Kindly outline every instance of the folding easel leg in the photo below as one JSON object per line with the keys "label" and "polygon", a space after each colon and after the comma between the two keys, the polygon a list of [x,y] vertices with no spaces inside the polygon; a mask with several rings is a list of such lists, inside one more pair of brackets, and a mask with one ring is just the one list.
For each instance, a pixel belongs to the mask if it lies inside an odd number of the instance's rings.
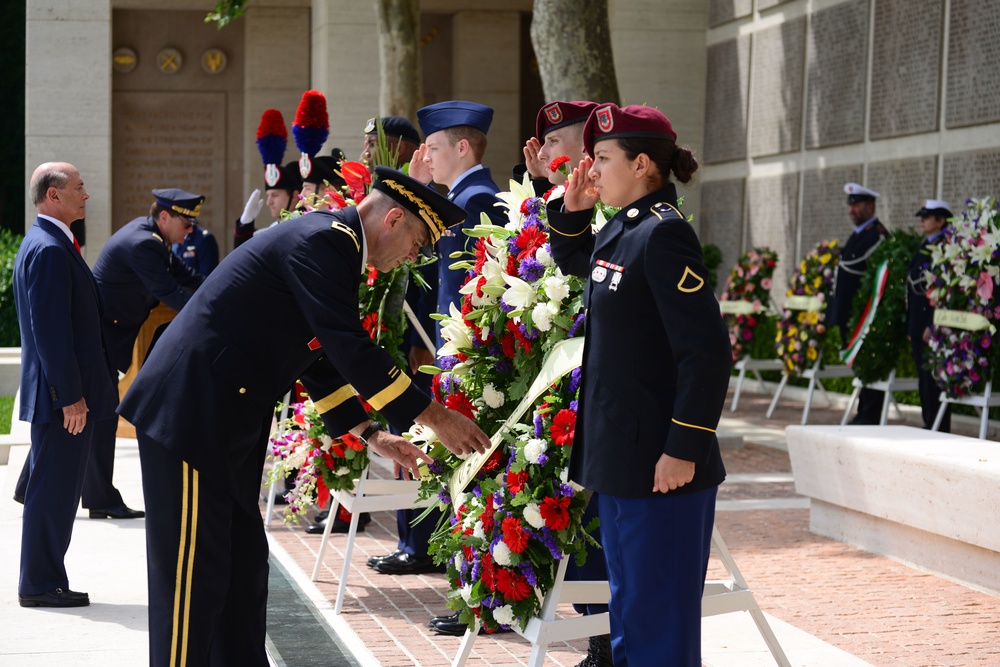
{"label": "folding easel leg", "polygon": [[947,401],[946,394],[942,391],[939,397],[940,404],[938,411],[931,429],[933,431],[938,431],[946,409],[949,404]]}
{"label": "folding easel leg", "polygon": [[776,663],[780,667],[792,667],[789,661],[767,621],[766,618],[755,602],[753,609],[749,610],[752,618],[757,626],[758,630],[765,642]]}
{"label": "folding easel leg", "polygon": [[816,385],[818,381],[814,373],[810,379],[808,388],[806,401],[803,412],[801,423],[803,425],[807,424],[812,401]]}
{"label": "folding easel leg", "polygon": [[547,644],[533,644],[528,663],[528,667],[543,667],[544,662],[547,649]]}
{"label": "folding easel leg", "polygon": [[264,526],[265,531],[269,531],[270,527],[270,523],[272,519],[275,502],[275,492],[276,480],[272,479],[268,487],[266,508]]}
{"label": "folding easel leg", "polygon": [[737,409],[742,388],[746,373],[746,369],[744,365],[740,370],[738,376],[731,408],[731,412],[735,412]]}
{"label": "folding easel leg", "polygon": [[[352,517],[349,529],[347,543],[344,558],[344,563],[338,587],[337,596],[334,609],[334,613],[340,615],[346,590],[346,584],[349,572],[354,543],[361,514],[360,512],[352,512]],[[333,514],[327,524],[332,523]]]}
{"label": "folding easel leg", "polygon": [[467,660],[470,655],[478,633],[471,630],[467,629],[462,641],[460,645],[460,649],[453,662],[451,667],[464,667]]}
{"label": "folding easel leg", "polygon": [[879,425],[883,426],[887,424],[890,401],[895,401],[891,389],[891,385],[885,392]]}
{"label": "folding easel leg", "polygon": [[788,375],[783,372],[781,379],[770,404],[766,414],[767,418],[771,418],[773,412],[788,380]]}
{"label": "folding easel leg", "polygon": [[339,502],[331,495],[329,506],[329,512],[322,536],[320,545],[311,578],[311,581],[316,581],[323,558],[326,546],[339,506]]}
{"label": "folding easel leg", "polygon": [[840,424],[842,426],[847,424],[850,413],[861,391],[861,387],[855,386],[853,390],[852,394],[843,414]]}

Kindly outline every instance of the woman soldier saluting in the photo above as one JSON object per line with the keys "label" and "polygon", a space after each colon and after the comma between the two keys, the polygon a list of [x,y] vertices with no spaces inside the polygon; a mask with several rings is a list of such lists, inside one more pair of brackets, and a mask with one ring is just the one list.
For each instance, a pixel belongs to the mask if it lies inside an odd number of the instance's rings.
{"label": "woman soldier saluting", "polygon": [[[586,292],[588,311],[580,410],[570,471],[572,479],[599,493],[598,509],[611,590],[610,609],[613,659],[616,667],[656,665],[701,666],[701,599],[710,552],[717,486],[726,478],[715,431],[725,401],[731,364],[729,337],[711,288],[697,235],[677,209],[677,194],[669,175],[686,184],[699,166],[689,149],[676,147],[676,135],[667,117],[651,107],[604,104],[593,109],[584,129],[586,156],[573,172],[563,200],[548,203],[553,257],[563,272],[589,276]],[[595,235],[590,231],[592,209],[598,201],[622,209]]]}

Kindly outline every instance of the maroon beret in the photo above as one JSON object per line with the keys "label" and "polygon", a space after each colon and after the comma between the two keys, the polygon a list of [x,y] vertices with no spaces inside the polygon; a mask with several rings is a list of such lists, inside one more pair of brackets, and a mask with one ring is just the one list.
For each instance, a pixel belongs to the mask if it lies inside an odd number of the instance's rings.
{"label": "maroon beret", "polygon": [[598,106],[592,111],[585,126],[583,138],[585,151],[593,157],[595,144],[603,139],[632,137],[637,138],[663,138],[676,141],[677,136],[669,119],[657,109],[641,105],[632,105],[622,108],[610,103]]}
{"label": "maroon beret", "polygon": [[545,135],[556,129],[577,123],[584,123],[598,103],[587,101],[554,101],[543,106],[539,111],[536,118],[536,132],[535,137],[542,141]]}

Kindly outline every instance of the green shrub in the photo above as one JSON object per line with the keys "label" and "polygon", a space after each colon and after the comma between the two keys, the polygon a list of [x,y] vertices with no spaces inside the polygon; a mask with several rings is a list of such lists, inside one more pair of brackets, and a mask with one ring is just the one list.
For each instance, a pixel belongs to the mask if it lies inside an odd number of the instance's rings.
{"label": "green shrub", "polygon": [[20,347],[20,335],[14,299],[13,284],[13,273],[15,257],[23,237],[3,228],[0,232],[0,347]]}

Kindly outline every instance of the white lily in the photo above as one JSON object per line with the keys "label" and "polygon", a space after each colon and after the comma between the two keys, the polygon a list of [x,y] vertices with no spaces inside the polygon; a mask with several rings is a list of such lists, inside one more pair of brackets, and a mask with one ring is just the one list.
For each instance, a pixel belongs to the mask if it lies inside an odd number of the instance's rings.
{"label": "white lily", "polygon": [[510,190],[507,192],[501,192],[496,195],[500,201],[495,205],[506,206],[508,217],[511,223],[516,223],[515,231],[520,228],[521,219],[521,215],[520,211],[522,203],[527,199],[535,196],[531,183],[529,174],[525,173],[523,181],[520,183],[514,180],[509,180]]}
{"label": "white lily", "polygon": [[462,349],[470,349],[472,345],[469,328],[464,324],[461,312],[454,304],[450,302],[449,307],[450,318],[442,321],[441,335],[446,342],[438,351],[438,357],[457,355]]}
{"label": "white lily", "polygon": [[504,302],[516,309],[525,309],[534,304],[536,297],[536,292],[534,287],[525,281],[517,277],[508,274],[504,274],[504,280],[509,287],[503,296]]}

